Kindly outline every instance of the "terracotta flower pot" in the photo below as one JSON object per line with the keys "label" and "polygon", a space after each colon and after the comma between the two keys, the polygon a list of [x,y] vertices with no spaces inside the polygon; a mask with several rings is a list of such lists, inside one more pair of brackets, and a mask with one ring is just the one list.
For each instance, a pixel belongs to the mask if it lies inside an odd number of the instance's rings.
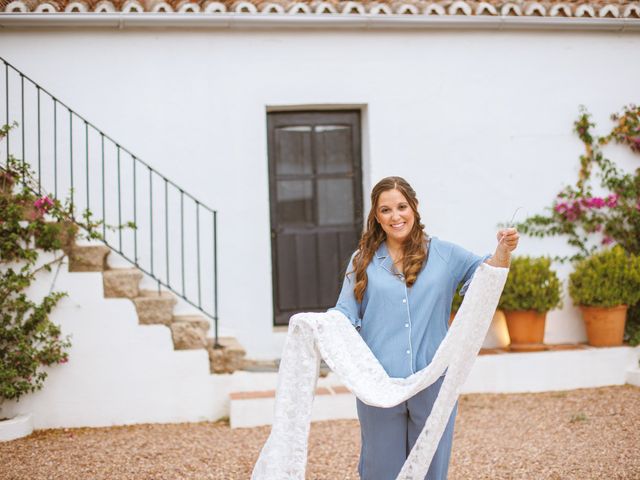
{"label": "terracotta flower pot", "polygon": [[544,336],[546,317],[546,312],[540,313],[534,310],[528,311],[509,311],[505,310],[504,312],[511,342],[510,346],[510,350],[517,351],[536,351],[545,350],[544,340]]}
{"label": "terracotta flower pot", "polygon": [[606,308],[602,307],[595,307],[579,306],[585,323],[589,345],[594,346],[617,346],[622,345],[623,341],[624,331],[628,306],[624,305]]}

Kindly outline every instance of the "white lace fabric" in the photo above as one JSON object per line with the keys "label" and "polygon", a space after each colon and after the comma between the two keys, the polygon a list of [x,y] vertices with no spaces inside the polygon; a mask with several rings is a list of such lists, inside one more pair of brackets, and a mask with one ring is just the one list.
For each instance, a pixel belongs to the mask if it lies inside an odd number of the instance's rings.
{"label": "white lace fabric", "polygon": [[333,310],[326,313],[299,313],[291,318],[280,364],[272,430],[254,467],[252,480],[305,480],[311,411],[318,378],[321,357],[347,388],[368,405],[387,408],[400,404],[435,382],[447,370],[443,383],[426,423],[396,480],[423,480],[458,397],[460,389],[468,376],[488,330],[508,273],[508,269],[493,267],[484,263],[478,267],[452,324],[428,366],[406,378],[394,378],[389,376],[348,319],[340,312]]}

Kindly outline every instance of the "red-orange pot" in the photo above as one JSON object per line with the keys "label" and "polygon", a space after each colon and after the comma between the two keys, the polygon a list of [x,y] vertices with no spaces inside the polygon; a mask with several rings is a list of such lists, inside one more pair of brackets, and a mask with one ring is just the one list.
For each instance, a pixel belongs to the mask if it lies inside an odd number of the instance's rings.
{"label": "red-orange pot", "polygon": [[620,346],[623,342],[624,331],[628,306],[623,305],[612,307],[595,307],[579,306],[582,313],[586,328],[589,345],[596,346]]}
{"label": "red-orange pot", "polygon": [[526,311],[509,311],[505,310],[504,312],[511,342],[510,346],[510,350],[517,351],[536,351],[545,350],[544,340],[544,336],[546,317],[546,312],[540,313],[534,310]]}

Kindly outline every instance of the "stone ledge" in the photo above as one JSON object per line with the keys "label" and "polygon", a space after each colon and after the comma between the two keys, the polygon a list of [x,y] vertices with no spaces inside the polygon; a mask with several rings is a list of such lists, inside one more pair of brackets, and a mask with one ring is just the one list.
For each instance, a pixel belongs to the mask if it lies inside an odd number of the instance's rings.
{"label": "stone ledge", "polygon": [[139,291],[139,295],[132,299],[135,305],[140,324],[161,324],[169,326],[173,320],[173,308],[177,301],[175,297],[172,293],[164,291],[158,292],[154,290]]}
{"label": "stone ledge", "polygon": [[[231,400],[248,400],[264,398],[275,398],[275,390],[265,390],[263,391],[247,391],[233,392],[228,395]],[[345,386],[339,385],[334,386],[317,387],[315,393],[316,396],[325,395],[331,395],[352,394]]]}
{"label": "stone ledge", "polygon": [[627,376],[626,383],[639,387],[640,387],[640,367],[636,367],[629,369],[627,372]]}
{"label": "stone ledge", "polygon": [[80,246],[76,245],[71,248],[69,256],[69,272],[100,272],[106,270],[106,260],[107,256],[111,251],[109,247],[103,245],[89,246]]}
{"label": "stone ledge", "polygon": [[[243,371],[260,373],[271,372],[279,372],[280,359],[268,360],[261,360],[245,359],[242,368]],[[321,359],[319,375],[322,378],[326,377],[331,371],[327,364]]]}
{"label": "stone ledge", "polygon": [[104,297],[108,298],[136,298],[139,294],[139,283],[143,275],[140,271],[134,268],[116,269],[105,270],[103,273]]}
{"label": "stone ledge", "polygon": [[[265,390],[263,391],[240,391],[230,393],[230,422],[231,428],[244,428],[272,424],[275,401],[275,390]],[[312,408],[311,421],[319,421],[337,419],[357,419],[355,396],[345,387],[341,385],[330,386],[318,387],[315,393],[315,397]]]}
{"label": "stone ledge", "polygon": [[178,350],[207,348],[207,333],[209,329],[209,323],[203,316],[186,316],[174,316],[170,327],[174,344],[174,348]]}
{"label": "stone ledge", "polygon": [[210,360],[210,369],[211,373],[232,373],[243,368],[245,363],[245,358],[246,352],[236,339],[232,337],[219,337],[218,341],[221,348],[214,348],[214,338],[209,338],[207,344],[207,348]]}
{"label": "stone ledge", "polygon": [[33,432],[34,428],[33,415],[29,413],[30,414],[23,414],[7,420],[0,421],[0,442],[4,442],[13,440],[28,436]]}
{"label": "stone ledge", "polygon": [[539,349],[529,351],[525,349],[519,350],[513,349],[509,346],[492,348],[483,348],[479,351],[479,355],[505,354],[522,353],[532,353],[550,351],[576,350],[580,350],[592,348],[599,348],[597,347],[593,347],[585,343],[577,343],[575,344],[541,344]]}
{"label": "stone ledge", "polygon": [[173,323],[184,323],[196,328],[206,331],[208,331],[210,326],[210,322],[204,317],[200,315],[175,315],[173,318]]}

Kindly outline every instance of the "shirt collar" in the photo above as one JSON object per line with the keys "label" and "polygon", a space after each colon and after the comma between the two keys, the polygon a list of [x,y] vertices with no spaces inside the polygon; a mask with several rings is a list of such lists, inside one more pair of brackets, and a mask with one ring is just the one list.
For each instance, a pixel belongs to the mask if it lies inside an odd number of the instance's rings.
{"label": "shirt collar", "polygon": [[[387,248],[386,241],[383,241],[375,252],[375,256],[378,261],[377,265],[382,267],[390,273],[395,275],[392,258],[389,253]],[[430,247],[430,241],[435,237],[427,237],[427,241],[429,242],[429,249]]]}
{"label": "shirt collar", "polygon": [[388,250],[386,245],[386,241],[383,241],[379,246],[377,250],[376,251],[376,257],[381,260],[385,259],[389,255]]}
{"label": "shirt collar", "polygon": [[383,268],[393,275],[395,275],[392,258],[389,253],[387,248],[386,241],[383,241],[380,245],[376,251],[375,256],[376,254],[377,262],[378,266]]}

